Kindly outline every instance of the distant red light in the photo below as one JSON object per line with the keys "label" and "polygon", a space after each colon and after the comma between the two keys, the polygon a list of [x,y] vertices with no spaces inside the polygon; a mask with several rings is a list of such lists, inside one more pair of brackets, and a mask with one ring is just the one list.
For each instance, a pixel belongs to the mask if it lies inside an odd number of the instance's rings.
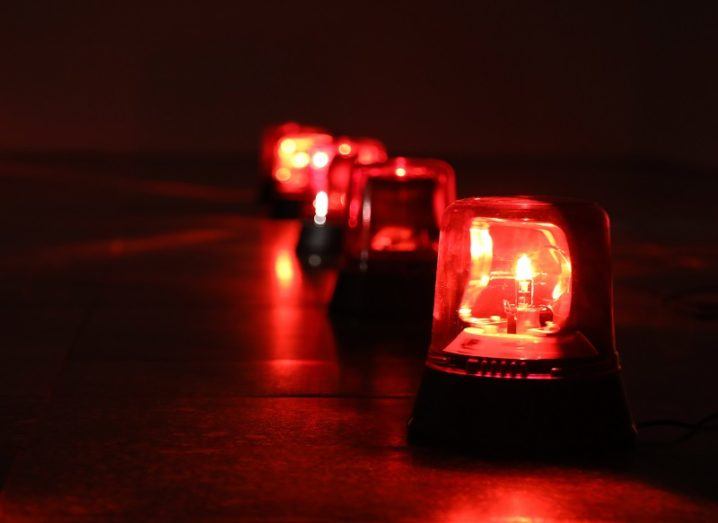
{"label": "distant red light", "polygon": [[297,204],[309,200],[311,176],[309,172],[313,162],[309,149],[319,144],[333,142],[333,137],[321,128],[303,125],[295,122],[286,122],[281,124],[266,127],[262,133],[260,149],[260,169],[262,176],[262,197],[274,203],[276,210],[281,213],[288,212],[293,214],[299,211]]}
{"label": "distant red light", "polygon": [[314,223],[318,225],[324,225],[326,222],[326,218],[328,211],[329,205],[328,196],[325,191],[319,191],[317,194],[313,203],[314,211]]}
{"label": "distant red light", "polygon": [[323,151],[316,151],[312,156],[312,164],[314,168],[320,169],[325,167],[329,164],[330,158],[329,154]]}
{"label": "distant red light", "polygon": [[371,253],[391,252],[418,253],[426,252],[430,256],[435,256],[438,238],[440,218],[445,208],[455,197],[455,183],[453,171],[449,165],[439,160],[395,158],[383,163],[356,167],[352,172],[348,201],[347,225],[348,229],[347,254],[354,259],[371,257]]}
{"label": "distant red light", "polygon": [[368,138],[338,137],[329,142],[323,141],[312,146],[307,151],[311,161],[304,171],[307,177],[307,186],[302,202],[303,225],[298,240],[296,251],[304,264],[314,268],[335,263],[342,249],[343,243],[347,196],[350,177],[354,166],[366,162],[371,163],[386,159],[386,151],[381,142]]}
{"label": "distant red light", "polygon": [[[309,170],[310,182],[310,191],[313,197],[305,206],[304,216],[308,219],[314,215],[314,207],[313,203],[319,193],[325,193],[327,198],[327,214],[319,219],[323,222],[343,226],[345,221],[347,194],[351,172],[355,165],[386,160],[386,151],[381,142],[368,138],[356,138],[344,137],[336,140],[331,144],[322,144],[311,149],[312,163]],[[342,150],[348,152],[342,155]]]}
{"label": "distant red light", "polygon": [[333,150],[333,137],[327,133],[307,132],[285,134],[275,145],[272,167],[273,176],[275,181],[275,191],[280,197],[298,200],[306,199],[314,184],[314,170],[325,168],[331,159],[325,149]]}
{"label": "distant red light", "polygon": [[[441,160],[397,157],[378,163],[355,166],[351,171],[348,193],[344,248],[341,265],[330,307],[335,313],[374,317],[389,321],[410,319],[412,325],[421,330],[427,329],[430,322],[441,214],[455,198],[455,181],[453,169]],[[397,169],[403,170],[404,176],[396,176]]]}
{"label": "distant red light", "polygon": [[352,149],[351,144],[347,143],[341,143],[338,147],[338,151],[340,155],[345,156],[346,156],[352,153]]}
{"label": "distant red light", "polygon": [[273,175],[273,169],[275,150],[279,141],[288,134],[301,132],[302,126],[295,122],[289,122],[267,126],[263,131],[260,140],[260,168],[262,175],[266,178],[271,178]]}

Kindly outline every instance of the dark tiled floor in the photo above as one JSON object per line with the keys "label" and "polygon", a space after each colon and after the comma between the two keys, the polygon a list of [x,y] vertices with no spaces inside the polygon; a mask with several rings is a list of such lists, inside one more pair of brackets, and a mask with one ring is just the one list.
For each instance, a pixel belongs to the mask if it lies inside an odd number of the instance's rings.
{"label": "dark tiled floor", "polygon": [[[703,433],[680,445],[651,445],[645,440],[672,436],[676,433],[643,434],[637,452],[624,460],[604,464],[499,462],[406,447],[403,432],[426,352],[417,332],[330,322],[325,310],[335,276],[302,272],[292,254],[298,225],[252,217],[251,192],[238,187],[232,172],[185,169],[175,174],[166,166],[43,167],[14,164],[0,169],[3,251],[0,278],[0,311],[3,315],[0,377],[0,477],[4,478],[2,509],[8,521],[186,520],[355,521],[390,520],[423,521],[528,520],[718,520],[718,440],[715,432]],[[579,174],[507,172],[481,177],[459,170],[462,193],[529,191],[568,193],[604,201],[614,217],[618,338],[624,361],[626,387],[637,419],[667,416],[694,419],[717,407],[718,322],[696,316],[688,289],[718,283],[717,219],[699,180],[683,181],[678,190],[650,174],[589,172]],[[650,179],[650,191],[635,190]]]}

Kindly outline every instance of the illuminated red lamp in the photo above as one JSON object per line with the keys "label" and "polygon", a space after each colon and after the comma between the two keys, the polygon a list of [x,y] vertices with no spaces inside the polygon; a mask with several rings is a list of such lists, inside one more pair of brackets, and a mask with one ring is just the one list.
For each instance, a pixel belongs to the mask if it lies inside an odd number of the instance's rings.
{"label": "illuminated red lamp", "polygon": [[356,166],[352,171],[347,201],[346,234],[342,264],[331,306],[332,311],[374,315],[384,318],[399,316],[417,316],[429,318],[432,303],[440,220],[445,207],[455,199],[455,179],[453,169],[443,161],[428,159],[414,159],[398,157],[376,165]]}
{"label": "illuminated red lamp", "polygon": [[346,222],[346,204],[350,178],[355,165],[365,165],[387,160],[386,149],[380,141],[369,138],[360,138],[340,137],[331,144],[322,144],[311,150],[312,165],[311,172],[312,199],[304,204],[304,220],[297,248],[297,253],[302,261],[312,266],[326,265],[336,260],[337,255],[341,252],[344,226]]}
{"label": "illuminated red lamp", "polygon": [[276,204],[277,210],[295,215],[299,212],[302,202],[306,200],[311,188],[311,161],[310,150],[324,144],[330,144],[334,141],[332,136],[320,128],[299,125],[291,122],[272,127],[265,130],[262,140],[260,163],[264,178],[266,198]]}
{"label": "illuminated red lamp", "polygon": [[289,121],[283,123],[266,126],[263,130],[260,139],[260,156],[259,161],[260,173],[263,179],[267,180],[271,180],[272,165],[274,160],[274,152],[277,144],[280,139],[287,134],[300,132],[301,126],[297,122]]}
{"label": "illuminated red lamp", "polygon": [[528,197],[508,198],[474,198],[457,201],[446,210],[443,218],[437,270],[432,336],[425,372],[408,429],[412,441],[465,443],[481,452],[545,449],[559,450],[619,448],[631,445],[635,432],[623,391],[614,339],[608,215],[597,205],[579,201]]}

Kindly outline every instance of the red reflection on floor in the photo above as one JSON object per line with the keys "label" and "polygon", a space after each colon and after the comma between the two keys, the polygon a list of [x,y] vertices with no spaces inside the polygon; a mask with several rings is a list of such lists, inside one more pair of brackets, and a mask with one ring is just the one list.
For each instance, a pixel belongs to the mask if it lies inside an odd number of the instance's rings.
{"label": "red reflection on floor", "polygon": [[104,173],[100,176],[84,174],[74,171],[63,171],[59,172],[57,168],[47,169],[37,166],[30,168],[19,166],[13,166],[8,169],[7,165],[0,176],[37,180],[44,183],[73,184],[87,188],[98,187],[105,189],[167,197],[200,200],[221,203],[245,202],[251,196],[252,192],[248,190],[243,190],[179,181],[161,180],[115,175]]}
{"label": "red reflection on floor", "polygon": [[[692,505],[689,498],[638,482],[624,481],[620,483],[611,478],[603,477],[588,478],[585,473],[576,471],[561,479],[554,477],[552,471],[539,471],[511,476],[501,475],[495,479],[499,483],[511,482],[513,486],[502,485],[482,491],[473,497],[464,496],[454,501],[455,505],[445,513],[438,514],[436,520],[451,523],[473,523],[479,521],[525,522],[548,521],[575,521],[578,514],[584,513],[582,519],[607,521],[624,520],[627,513],[636,512],[636,507],[646,507],[646,511],[668,514],[675,513],[680,514]],[[544,473],[549,474],[547,479],[536,478]],[[606,506],[614,506],[614,512],[607,511]],[[591,513],[591,504],[596,506],[596,513]],[[570,477],[575,473],[574,482]],[[626,499],[619,494],[624,492]]]}
{"label": "red reflection on floor", "polygon": [[271,285],[267,287],[270,311],[268,311],[270,330],[267,334],[271,347],[271,352],[268,356],[275,360],[284,361],[283,370],[288,369],[290,361],[299,360],[302,365],[307,361],[316,360],[336,362],[336,346],[321,298],[321,283],[318,289],[310,278],[306,278],[294,252],[297,236],[296,228],[281,227],[275,229],[268,246],[270,255],[267,259],[266,273],[271,275]]}
{"label": "red reflection on floor", "polygon": [[276,252],[274,260],[274,273],[277,286],[277,294],[296,292],[297,287],[301,286],[301,274],[298,269],[298,265],[293,253],[287,249],[282,248]]}
{"label": "red reflection on floor", "polygon": [[44,247],[13,256],[7,257],[0,261],[0,266],[7,268],[48,267],[61,267],[79,263],[102,261],[115,258],[152,252],[163,251],[219,241],[226,239],[234,235],[233,231],[213,229],[199,229],[167,233],[143,237],[116,237],[111,239]]}
{"label": "red reflection on floor", "polygon": [[450,511],[447,515],[446,521],[452,523],[467,523],[489,519],[494,520],[520,523],[538,521],[560,517],[561,509],[554,505],[551,490],[543,490],[544,487],[556,485],[543,485],[537,490],[534,485],[530,491],[518,484],[516,488],[499,487],[491,492],[492,503],[478,505],[469,501],[465,506],[460,506]]}

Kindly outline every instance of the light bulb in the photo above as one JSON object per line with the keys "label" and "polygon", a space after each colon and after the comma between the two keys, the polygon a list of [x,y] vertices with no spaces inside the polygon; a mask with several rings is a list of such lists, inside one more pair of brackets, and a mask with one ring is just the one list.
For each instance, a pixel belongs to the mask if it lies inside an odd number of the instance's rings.
{"label": "light bulb", "polygon": [[322,168],[327,166],[329,162],[329,156],[326,152],[318,151],[312,157],[312,163],[315,168]]}
{"label": "light bulb", "polygon": [[292,166],[296,168],[302,168],[307,166],[310,162],[310,157],[305,151],[300,151],[292,156]]}
{"label": "light bulb", "polygon": [[319,191],[316,196],[313,205],[315,210],[314,221],[317,225],[322,225],[326,222],[326,218],[328,210],[328,197],[326,191]]}
{"label": "light bulb", "polygon": [[290,155],[296,151],[297,147],[296,142],[292,139],[283,139],[280,144],[280,151],[286,155]]}
{"label": "light bulb", "polygon": [[516,293],[516,306],[519,308],[527,308],[533,305],[534,270],[530,259],[526,254],[522,254],[517,261],[515,269]]}
{"label": "light bulb", "polygon": [[284,182],[288,181],[291,177],[291,172],[288,168],[284,167],[281,167],[275,171],[275,177],[278,181],[283,182]]}

